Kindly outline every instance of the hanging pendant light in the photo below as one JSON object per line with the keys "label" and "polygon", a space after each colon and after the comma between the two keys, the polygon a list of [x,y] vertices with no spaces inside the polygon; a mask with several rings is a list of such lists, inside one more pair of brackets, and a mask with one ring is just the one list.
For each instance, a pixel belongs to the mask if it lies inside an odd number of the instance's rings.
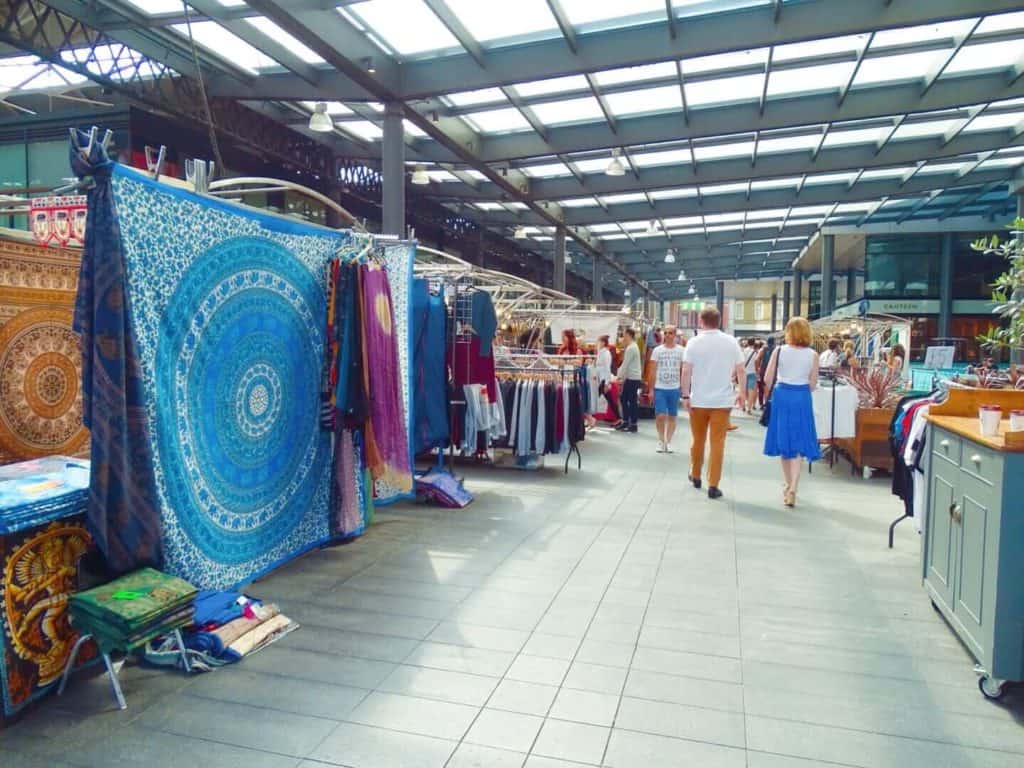
{"label": "hanging pendant light", "polygon": [[621,154],[621,150],[617,148],[612,150],[612,157],[604,172],[609,176],[620,177],[625,175],[625,168],[620,159]]}
{"label": "hanging pendant light", "polygon": [[646,235],[651,236],[657,235],[659,232],[658,224],[654,219],[648,222],[648,226],[645,232]]}
{"label": "hanging pendant light", "polygon": [[628,298],[631,296],[631,292],[629,288],[630,287],[626,287],[623,293],[624,298]]}
{"label": "hanging pendant light", "polygon": [[521,225],[516,227],[514,231],[513,238],[517,240],[523,240],[527,239],[526,229]]}
{"label": "hanging pendant light", "polygon": [[674,251],[671,248],[667,250],[664,258],[664,262],[668,264],[674,264],[676,260]]}
{"label": "hanging pendant light", "polygon": [[573,263],[572,255],[571,254],[567,252],[565,255],[564,264],[569,265]]}
{"label": "hanging pendant light", "polygon": [[695,285],[691,282],[690,286],[688,291],[689,295],[695,295],[696,293]]}
{"label": "hanging pendant light", "polygon": [[315,132],[325,133],[333,131],[334,127],[334,122],[327,112],[327,104],[324,102],[319,102],[315,104],[314,111],[310,117],[308,125],[309,129]]}
{"label": "hanging pendant light", "polygon": [[686,277],[685,270],[681,270],[677,278],[677,281],[682,282],[686,280]]}
{"label": "hanging pendant light", "polygon": [[421,164],[417,164],[411,178],[411,183],[415,185],[429,185],[430,179],[427,173],[425,165]]}

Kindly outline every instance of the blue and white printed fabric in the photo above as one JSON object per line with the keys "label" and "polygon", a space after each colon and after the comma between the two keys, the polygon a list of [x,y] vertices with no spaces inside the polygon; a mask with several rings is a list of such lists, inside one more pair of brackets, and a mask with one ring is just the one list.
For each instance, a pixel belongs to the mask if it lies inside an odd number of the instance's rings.
{"label": "blue and white printed fabric", "polygon": [[[411,321],[412,296],[416,245],[410,241],[386,244],[383,249],[383,264],[388,275],[394,315],[395,336],[398,341],[399,365],[403,398],[405,403],[405,429],[410,452],[409,466],[413,467],[413,441],[414,407],[413,370],[413,339]],[[385,481],[377,480],[374,484],[374,505],[386,505],[402,499],[415,498],[415,491],[403,492]]]}
{"label": "blue and white printed fabric", "polygon": [[127,273],[127,300],[141,369],[163,535],[164,570],[203,588],[227,588],[240,585],[330,538],[329,518],[331,439],[319,422],[321,375],[325,352],[326,264],[347,242],[349,235],[247,210],[159,184],[131,170],[117,166],[112,180]]}

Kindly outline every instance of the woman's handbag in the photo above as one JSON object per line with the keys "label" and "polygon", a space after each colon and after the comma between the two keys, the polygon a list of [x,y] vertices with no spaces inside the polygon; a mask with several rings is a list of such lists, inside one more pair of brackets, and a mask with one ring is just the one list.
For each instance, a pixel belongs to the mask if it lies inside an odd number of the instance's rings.
{"label": "woman's handbag", "polygon": [[759,422],[761,426],[766,427],[770,424],[771,415],[772,399],[775,387],[779,380],[781,365],[781,351],[783,347],[780,346],[777,353],[775,374],[771,388],[768,392],[760,415]]}

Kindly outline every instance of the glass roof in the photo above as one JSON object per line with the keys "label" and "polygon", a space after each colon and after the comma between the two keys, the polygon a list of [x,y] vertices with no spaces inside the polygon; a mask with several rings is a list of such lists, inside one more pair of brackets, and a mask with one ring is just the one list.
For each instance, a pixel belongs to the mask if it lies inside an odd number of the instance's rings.
{"label": "glass roof", "polygon": [[[191,23],[191,31],[196,43],[236,65],[253,73],[261,69],[271,68],[280,66],[275,60],[212,20]],[[185,24],[177,24],[172,27],[184,36],[189,36],[189,27]]]}
{"label": "glass roof", "polygon": [[360,20],[380,36],[383,42],[400,54],[407,55],[458,47],[458,42],[434,13],[420,0],[367,0],[339,9]]}
{"label": "glass roof", "polygon": [[445,0],[448,6],[477,41],[484,42],[545,31],[553,31],[557,29],[557,24],[551,12],[546,0],[517,0],[513,3],[480,2],[480,0]]}

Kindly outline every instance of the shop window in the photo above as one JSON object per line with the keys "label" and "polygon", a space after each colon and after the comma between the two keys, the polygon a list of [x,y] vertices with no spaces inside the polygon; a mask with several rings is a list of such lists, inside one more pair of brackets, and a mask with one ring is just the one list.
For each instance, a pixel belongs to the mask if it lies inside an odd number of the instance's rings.
{"label": "shop window", "polygon": [[[971,247],[972,242],[982,237],[989,237],[992,233],[965,234],[954,235],[953,246],[953,268],[952,291],[953,299],[990,299],[992,294],[992,285],[999,276],[1007,270],[1007,261],[996,254],[987,254],[975,251]],[[1001,238],[1005,237],[1005,233],[999,233]]]}
{"label": "shop window", "polygon": [[765,303],[760,301],[754,303],[754,321],[763,321],[765,318]]}
{"label": "shop window", "polygon": [[821,282],[808,282],[808,319],[815,319],[819,317],[821,312]]}
{"label": "shop window", "polygon": [[66,139],[60,141],[36,142],[30,143],[27,149],[29,186],[35,188],[44,187],[48,189],[62,186],[63,179],[71,175],[69,166],[68,153],[68,143]]}
{"label": "shop window", "polygon": [[939,292],[941,245],[941,235],[921,236],[868,236],[866,243],[865,266],[865,296],[878,298],[938,298]]}
{"label": "shop window", "polygon": [[739,321],[745,320],[745,307],[743,301],[735,301],[734,306],[734,320]]}

